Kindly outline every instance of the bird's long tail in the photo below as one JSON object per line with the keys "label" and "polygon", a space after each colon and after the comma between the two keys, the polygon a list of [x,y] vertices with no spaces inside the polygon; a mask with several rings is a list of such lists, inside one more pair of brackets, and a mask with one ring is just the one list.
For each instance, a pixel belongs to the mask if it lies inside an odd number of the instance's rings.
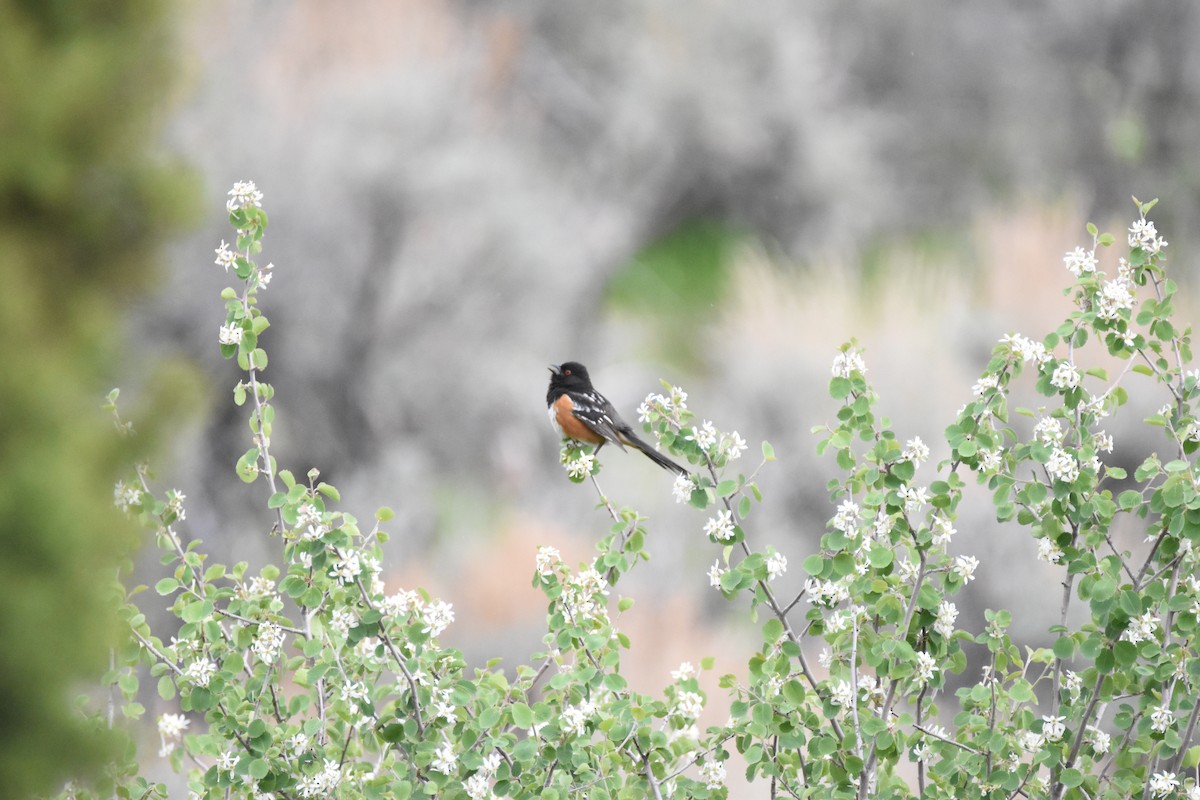
{"label": "bird's long tail", "polygon": [[660,453],[651,446],[636,436],[630,436],[628,444],[633,445],[655,463],[661,467],[675,472],[680,475],[689,476],[691,472],[669,458]]}

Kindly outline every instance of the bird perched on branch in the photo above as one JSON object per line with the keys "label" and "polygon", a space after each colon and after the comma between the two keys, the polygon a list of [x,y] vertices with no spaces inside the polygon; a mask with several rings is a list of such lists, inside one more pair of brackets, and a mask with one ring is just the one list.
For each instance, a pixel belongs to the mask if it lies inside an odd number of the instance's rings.
{"label": "bird perched on branch", "polygon": [[627,446],[636,448],[661,467],[674,471],[681,475],[690,475],[689,471],[660,453],[636,435],[630,426],[622,420],[611,403],[593,387],[586,368],[578,362],[567,362],[549,367],[551,374],[547,396],[548,413],[551,422],[562,437],[597,446],[596,454],[606,442],[613,442],[623,449]]}

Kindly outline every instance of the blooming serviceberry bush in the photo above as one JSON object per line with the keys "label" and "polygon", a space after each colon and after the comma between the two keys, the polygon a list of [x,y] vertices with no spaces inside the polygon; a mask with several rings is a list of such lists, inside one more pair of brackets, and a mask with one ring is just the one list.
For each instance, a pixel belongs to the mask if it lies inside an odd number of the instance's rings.
{"label": "blooming serviceberry bush", "polygon": [[[686,391],[667,384],[637,409],[644,431],[694,470],[670,486],[675,501],[697,508],[697,546],[715,548],[708,583],[731,602],[747,603],[760,633],[743,677],[721,676],[721,699],[705,696],[692,661],[684,661],[656,696],[632,691],[621,673],[621,654],[631,643],[616,623],[633,602],[614,591],[625,574],[647,558],[643,517],[608,500],[597,483],[601,465],[590,448],[564,441],[561,461],[571,482],[591,481],[612,524],[590,563],[569,566],[551,543],[531,555],[532,584],[547,597],[545,648],[513,671],[470,665],[438,639],[456,620],[451,601],[386,585],[381,577],[388,508],[363,527],[314,469],[299,479],[272,458],[273,389],[261,379],[268,359],[258,340],[269,325],[258,303],[274,272],[256,263],[267,221],[256,186],[239,182],[227,203],[235,241],[217,248],[216,263],[235,276],[216,343],[243,371],[233,401],[248,408],[252,442],[234,468],[242,481],[264,484],[268,531],[281,537],[283,562],[257,571],[210,562],[200,543],[185,539],[186,498],[179,490],[158,491],[148,468],[140,465],[113,490],[116,504],[155,530],[165,573],[155,586],[180,624],[168,642],[157,636],[134,601],[139,589],[121,589],[130,636],[108,675],[125,717],[140,717],[139,684],[149,674],[162,698],[178,706],[157,718],[160,752],[199,798],[725,797],[730,769],[764,785],[770,798],[1199,798],[1200,654],[1195,643],[1200,610],[1200,416],[1200,374],[1191,369],[1190,330],[1172,321],[1176,285],[1165,273],[1162,241],[1142,204],[1115,267],[1101,254],[1117,240],[1089,225],[1090,243],[1065,254],[1074,309],[1059,328],[1039,339],[1006,334],[945,434],[945,447],[898,435],[879,415],[864,353],[851,341],[835,357],[828,391],[838,406],[835,422],[813,429],[840,472],[830,484],[830,517],[817,551],[791,562],[806,574],[798,593],[780,593],[790,558],[777,546],[795,534],[754,528],[758,472],[776,458],[766,442],[758,466],[741,473],[745,439],[690,411]],[[1062,576],[1061,606],[1052,648],[1021,647],[1011,638],[1012,614],[988,609],[982,631],[961,630],[956,599],[987,569],[956,525],[968,480],[989,489],[999,522],[1027,531],[1029,551]],[[1162,399],[1145,423],[1161,445],[1131,476],[1111,460],[1117,444],[1106,429],[1135,386]],[[166,797],[166,788],[145,779],[132,752],[97,790],[106,796]],[[1010,393],[1022,380],[1045,399],[1037,409],[1010,408]],[[716,704],[725,723],[700,729],[701,714]],[[985,666],[979,678],[963,676],[969,655]],[[1077,604],[1085,606],[1086,622],[1070,627]]]}

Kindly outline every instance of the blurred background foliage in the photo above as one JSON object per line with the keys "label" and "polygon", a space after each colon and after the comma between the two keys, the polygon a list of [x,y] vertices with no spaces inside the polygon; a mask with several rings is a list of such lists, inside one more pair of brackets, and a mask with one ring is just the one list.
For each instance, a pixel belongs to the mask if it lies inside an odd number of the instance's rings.
{"label": "blurred background foliage", "polygon": [[73,702],[107,668],[109,647],[116,633],[110,589],[120,563],[128,559],[136,542],[128,523],[113,510],[113,485],[119,468],[134,457],[99,408],[118,368],[120,307],[147,287],[159,246],[185,216],[191,191],[179,171],[163,163],[155,125],[164,117],[167,79],[173,72],[167,2],[136,0],[126,3],[0,2],[0,328],[0,576],[0,784],[6,797],[53,789],[68,776],[85,773],[120,743],[85,728]]}
{"label": "blurred background foliage", "polygon": [[[111,382],[150,407],[178,407],[187,395],[204,410],[173,431],[162,480],[188,494],[187,533],[230,559],[262,563],[278,555],[259,489],[230,479],[248,438],[244,413],[229,402],[236,374],[215,346],[226,275],[210,262],[225,229],[223,194],[236,179],[257,180],[272,220],[263,255],[278,266],[263,304],[274,325],[264,336],[279,410],[273,453],[298,474],[316,465],[361,518],[381,504],[397,507],[389,585],[424,585],[459,609],[446,640],[474,656],[519,659],[537,647],[543,603],[527,585],[536,544],[555,543],[569,559],[586,559],[604,522],[591,496],[564,480],[542,406],[548,363],[578,358],[627,417],[663,377],[688,389],[697,414],[776,447],[755,532],[799,564],[833,514],[822,489],[833,465],[816,461],[810,427],[829,417],[828,368],[836,346],[856,335],[899,436],[934,443],[1004,332],[1039,335],[1066,314],[1061,253],[1082,242],[1087,219],[1119,233],[1134,213],[1128,195],[1163,198],[1154,215],[1171,245],[1172,268],[1189,287],[1200,192],[1200,12],[1188,1],[1068,0],[1057,4],[784,2],[445,0],[334,2],[214,2],[174,6],[139,1],[100,11],[77,3],[7,3],[0,19],[4,295],[6,470],[19,469],[39,492],[5,489],[6,570],[37,578],[45,617],[94,582],[43,579],[49,554],[110,564],[119,526],[90,546],[70,539],[110,525],[103,488],[62,490],[107,481],[115,447],[95,424],[94,404]],[[640,599],[620,623],[636,642],[626,667],[635,689],[652,690],[678,661],[725,653],[745,610],[730,608],[706,584],[713,553],[694,514],[670,501],[670,481],[642,459],[605,452],[605,491],[652,517],[654,561],[621,590]],[[1000,536],[986,503],[964,509],[957,545],[985,562],[960,605],[969,629],[987,607],[1010,607],[1029,638],[1044,637],[1054,575],[1020,536]],[[190,162],[200,177],[205,220],[197,234],[174,240],[155,294],[145,298],[146,255],[187,194],[187,181],[163,176],[160,148]],[[1151,445],[1128,436],[1138,409],[1113,423],[1122,467],[1137,463]],[[165,358],[198,364],[204,384],[156,380],[146,367]],[[89,619],[79,663],[98,654],[102,621]],[[113,304],[124,316],[125,356],[114,360]],[[16,669],[63,677],[22,649]],[[182,68],[174,95],[162,92],[174,62]],[[66,532],[58,537],[32,535],[34,521]],[[169,401],[153,399],[163,383],[183,388]]]}

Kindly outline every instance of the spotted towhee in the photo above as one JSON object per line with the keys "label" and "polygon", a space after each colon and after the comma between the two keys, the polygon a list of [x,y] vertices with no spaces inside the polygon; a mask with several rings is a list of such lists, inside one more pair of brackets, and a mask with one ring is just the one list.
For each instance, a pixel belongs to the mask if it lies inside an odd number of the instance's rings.
{"label": "spotted towhee", "polygon": [[551,376],[547,396],[548,413],[551,422],[562,437],[596,445],[596,453],[606,442],[613,442],[623,449],[627,446],[636,448],[661,467],[686,475],[690,474],[688,470],[661,454],[637,436],[629,425],[622,420],[611,403],[601,394],[593,388],[586,367],[576,362],[566,362],[560,365],[550,365]]}

